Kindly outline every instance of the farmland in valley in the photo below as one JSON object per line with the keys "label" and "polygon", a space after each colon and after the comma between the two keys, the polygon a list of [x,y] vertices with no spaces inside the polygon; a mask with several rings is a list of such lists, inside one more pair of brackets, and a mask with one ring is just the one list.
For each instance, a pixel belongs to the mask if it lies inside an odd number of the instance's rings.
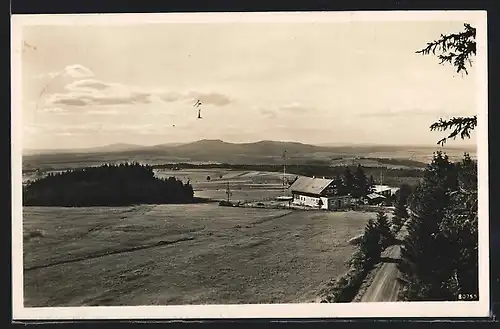
{"label": "farmland in valley", "polygon": [[[258,201],[272,199],[284,194],[283,187],[283,174],[276,172],[241,171],[218,169],[195,169],[191,170],[171,171],[173,170],[156,170],[156,176],[164,178],[171,177],[175,177],[184,181],[188,181],[192,184],[197,197],[208,198],[218,200],[222,200],[227,198],[226,190],[229,185],[231,193],[230,198],[235,201]],[[297,176],[292,174],[287,174],[286,178],[291,181]],[[290,192],[286,191],[287,195]]]}

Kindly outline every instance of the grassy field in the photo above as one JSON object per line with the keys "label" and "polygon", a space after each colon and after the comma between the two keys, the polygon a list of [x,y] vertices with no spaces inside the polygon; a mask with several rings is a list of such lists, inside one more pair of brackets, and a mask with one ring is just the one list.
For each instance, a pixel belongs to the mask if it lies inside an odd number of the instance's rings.
{"label": "grassy field", "polygon": [[315,300],[326,282],[346,272],[346,264],[355,249],[347,240],[361,233],[369,217],[376,213],[338,212],[313,212],[240,208],[221,208],[214,204],[165,205],[118,208],[73,208],[25,207],[23,216],[24,234],[24,282],[25,306],[141,305],[302,302]]}

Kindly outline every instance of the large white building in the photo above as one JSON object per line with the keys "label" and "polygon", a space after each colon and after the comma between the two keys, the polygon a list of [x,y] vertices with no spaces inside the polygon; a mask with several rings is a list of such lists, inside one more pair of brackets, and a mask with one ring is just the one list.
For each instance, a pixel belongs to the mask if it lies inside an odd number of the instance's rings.
{"label": "large white building", "polygon": [[297,205],[320,209],[331,210],[338,209],[350,206],[352,203],[352,198],[346,195],[342,196],[336,195],[336,188],[332,179],[303,177],[298,177],[297,179],[290,187],[293,199],[293,203]]}

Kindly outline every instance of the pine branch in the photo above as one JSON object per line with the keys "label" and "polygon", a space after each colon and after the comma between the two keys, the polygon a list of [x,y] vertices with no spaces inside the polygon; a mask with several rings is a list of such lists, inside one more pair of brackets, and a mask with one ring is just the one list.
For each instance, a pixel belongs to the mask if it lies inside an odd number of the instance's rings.
{"label": "pine branch", "polygon": [[456,139],[457,135],[462,139],[470,138],[471,131],[476,128],[477,124],[477,116],[475,115],[471,117],[453,117],[452,119],[446,120],[441,119],[430,126],[430,131],[443,131],[452,130],[450,134],[446,137],[438,141],[437,144],[444,145],[448,139]]}
{"label": "pine branch", "polygon": [[446,35],[441,34],[440,39],[427,43],[426,47],[415,52],[419,54],[426,55],[432,54],[436,56],[436,51],[442,52],[437,57],[440,59],[440,64],[449,63],[456,67],[458,73],[463,72],[468,73],[466,65],[472,66],[472,59],[471,57],[476,55],[476,44],[475,40],[476,34],[476,29],[469,24],[464,23],[465,31],[460,33],[454,33]]}

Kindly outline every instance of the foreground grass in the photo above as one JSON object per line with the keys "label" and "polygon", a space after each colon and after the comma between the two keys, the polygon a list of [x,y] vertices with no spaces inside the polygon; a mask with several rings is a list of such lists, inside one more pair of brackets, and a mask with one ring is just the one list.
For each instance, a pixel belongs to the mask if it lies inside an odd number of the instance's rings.
{"label": "foreground grass", "polygon": [[26,306],[139,305],[303,302],[314,300],[331,278],[343,274],[347,269],[347,262],[356,248],[346,241],[362,232],[371,213],[290,212],[285,210],[222,208],[212,204],[170,205],[117,208],[58,208],[28,207],[24,209],[24,286]]}

